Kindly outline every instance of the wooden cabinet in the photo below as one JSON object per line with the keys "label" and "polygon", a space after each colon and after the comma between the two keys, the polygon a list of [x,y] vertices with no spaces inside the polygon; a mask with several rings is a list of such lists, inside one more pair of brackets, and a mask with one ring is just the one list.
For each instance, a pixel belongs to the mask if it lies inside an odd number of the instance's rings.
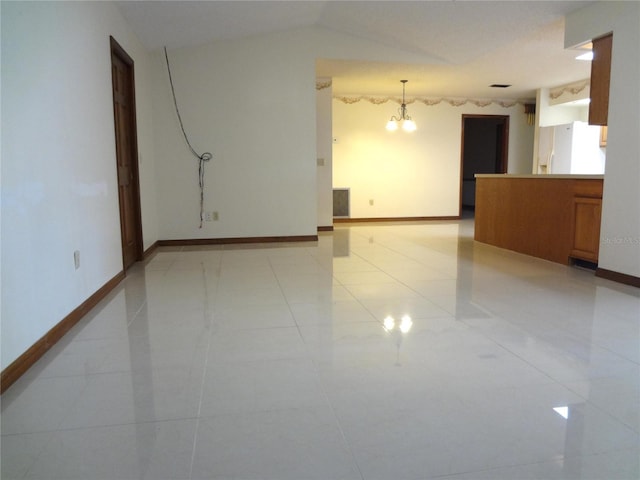
{"label": "wooden cabinet", "polygon": [[606,148],[607,144],[608,128],[607,126],[601,126],[600,135],[599,146],[605,148]]}
{"label": "wooden cabinet", "polygon": [[598,259],[601,215],[601,206],[602,202],[601,198],[585,197],[575,196],[573,202],[573,221],[574,225],[573,234],[573,245],[570,254],[570,258],[585,260],[592,262],[597,263]]}
{"label": "wooden cabinet", "polygon": [[596,176],[562,175],[476,175],[475,240],[563,264],[571,264],[573,258],[597,263],[599,246],[601,201],[603,188],[603,178]]}
{"label": "wooden cabinet", "polygon": [[591,65],[590,91],[589,120],[590,125],[608,125],[608,113],[611,63],[612,41],[613,35],[609,35],[593,40],[593,52],[594,56]]}

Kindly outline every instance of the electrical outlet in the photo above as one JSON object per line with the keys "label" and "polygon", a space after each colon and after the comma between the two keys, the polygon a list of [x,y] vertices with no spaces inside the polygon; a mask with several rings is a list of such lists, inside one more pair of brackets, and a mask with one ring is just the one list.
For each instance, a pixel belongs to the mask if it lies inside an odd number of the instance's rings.
{"label": "electrical outlet", "polygon": [[219,215],[217,211],[208,211],[204,213],[204,219],[206,222],[217,221],[218,221],[219,217]]}
{"label": "electrical outlet", "polygon": [[79,250],[75,250],[73,255],[74,259],[74,263],[76,271],[80,266],[80,254]]}
{"label": "electrical outlet", "polygon": [[369,205],[372,206],[374,205],[374,199],[370,199],[369,201]]}

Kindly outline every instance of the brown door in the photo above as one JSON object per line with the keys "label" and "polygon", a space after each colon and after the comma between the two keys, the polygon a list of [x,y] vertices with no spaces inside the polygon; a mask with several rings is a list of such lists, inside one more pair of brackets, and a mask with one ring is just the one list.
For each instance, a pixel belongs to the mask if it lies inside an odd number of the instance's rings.
{"label": "brown door", "polygon": [[112,80],[118,181],[121,232],[123,256],[123,266],[125,270],[135,262],[142,259],[142,241],[137,152],[133,61],[113,38],[111,38]]}

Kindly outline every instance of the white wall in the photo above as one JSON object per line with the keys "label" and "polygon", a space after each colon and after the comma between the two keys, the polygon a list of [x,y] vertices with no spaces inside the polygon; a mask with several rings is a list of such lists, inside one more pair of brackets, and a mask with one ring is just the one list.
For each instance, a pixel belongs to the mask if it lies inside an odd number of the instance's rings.
{"label": "white wall", "polygon": [[[537,112],[537,124],[541,127],[558,125],[570,123],[577,121],[588,121],[588,106],[578,106],[565,104],[553,103],[549,96],[549,89],[545,88],[541,88],[537,92],[536,108]],[[574,101],[572,99],[567,101]]]}
{"label": "white wall", "polygon": [[316,131],[317,153],[318,162],[317,171],[318,226],[333,226],[332,166],[332,90],[331,83],[329,78],[318,78],[318,84],[330,85],[328,87],[317,90],[316,115]]}
{"label": "white wall", "polygon": [[408,105],[407,109],[419,128],[412,133],[386,131],[385,126],[391,116],[397,113],[398,104],[391,102],[375,105],[365,100],[349,105],[336,98],[333,103],[333,136],[338,139],[333,151],[334,187],[350,187],[351,218],[419,217],[458,216],[460,205],[461,132],[463,114],[510,115],[508,166],[509,173],[529,173],[532,167],[533,127],[528,125],[522,104],[506,108],[495,105],[480,107],[471,104],[455,107],[443,102],[435,106],[429,106],[416,102]]}
{"label": "white wall", "polygon": [[[155,195],[149,95],[147,88],[146,55],[113,4],[98,2],[3,2],[1,23],[2,71],[2,227],[1,250],[2,277],[1,308],[2,352],[2,370],[122,269],[111,81],[109,35],[113,35],[136,61],[139,145],[144,160],[140,167],[145,247],[156,241]],[[75,271],[73,252],[80,250],[81,266]]]}
{"label": "white wall", "polygon": [[640,278],[640,143],[637,136],[640,131],[640,57],[637,52],[640,41],[640,2],[599,2],[567,15],[565,27],[565,47],[571,47],[613,31],[613,41],[608,123],[607,164],[604,185],[599,267]]}
{"label": "white wall", "polygon": [[219,212],[219,221],[205,223],[199,228],[198,162],[188,151],[179,128],[172,100],[163,54],[155,54],[154,97],[155,150],[158,154],[158,183],[161,239],[177,239],[315,235],[317,231],[316,164],[316,113],[315,60],[289,33],[263,36],[168,52],[177,99],[187,133],[195,150],[212,152],[214,158],[205,166],[205,210]]}
{"label": "white wall", "polygon": [[[332,221],[327,214],[330,201],[329,168],[322,173],[317,165],[318,149],[327,147],[316,141],[316,58],[328,58],[427,63],[434,59],[316,27],[168,51],[179,107],[191,143],[198,152],[210,151],[214,158],[206,165],[205,210],[219,212],[219,221],[206,222],[199,228],[199,191],[197,183],[197,161],[189,153],[181,136],[174,109],[163,54],[154,54],[154,136],[157,155],[160,227],[160,239],[180,239],[315,235],[319,226],[331,225]],[[322,184],[327,190],[320,195],[317,190]]]}

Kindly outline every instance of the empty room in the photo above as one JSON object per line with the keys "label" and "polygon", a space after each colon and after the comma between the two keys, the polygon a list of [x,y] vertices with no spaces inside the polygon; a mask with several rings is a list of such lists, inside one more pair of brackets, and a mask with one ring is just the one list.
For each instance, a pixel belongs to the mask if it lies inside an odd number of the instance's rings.
{"label": "empty room", "polygon": [[1,35],[1,475],[2,479],[217,480],[638,479],[640,468],[640,1],[113,1],[1,1]]}

